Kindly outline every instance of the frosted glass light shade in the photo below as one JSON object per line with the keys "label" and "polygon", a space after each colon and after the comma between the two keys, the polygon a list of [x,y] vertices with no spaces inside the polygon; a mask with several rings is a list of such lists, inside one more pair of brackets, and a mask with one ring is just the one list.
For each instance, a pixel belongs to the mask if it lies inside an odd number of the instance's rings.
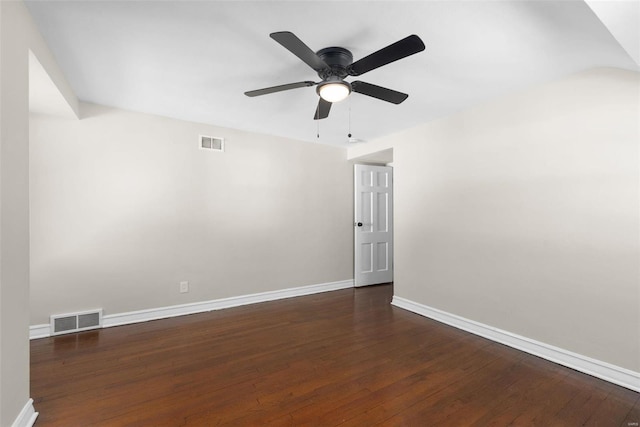
{"label": "frosted glass light shade", "polygon": [[348,84],[344,82],[333,82],[329,83],[326,83],[319,87],[319,95],[325,100],[332,103],[339,102],[347,98],[351,91],[351,90]]}

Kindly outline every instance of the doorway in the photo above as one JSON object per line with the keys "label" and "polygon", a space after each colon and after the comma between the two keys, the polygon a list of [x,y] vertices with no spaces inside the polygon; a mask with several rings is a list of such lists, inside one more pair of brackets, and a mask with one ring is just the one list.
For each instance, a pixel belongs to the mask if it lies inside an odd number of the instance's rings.
{"label": "doorway", "polygon": [[356,287],[393,282],[393,167],[387,166],[360,164],[354,164],[354,283]]}

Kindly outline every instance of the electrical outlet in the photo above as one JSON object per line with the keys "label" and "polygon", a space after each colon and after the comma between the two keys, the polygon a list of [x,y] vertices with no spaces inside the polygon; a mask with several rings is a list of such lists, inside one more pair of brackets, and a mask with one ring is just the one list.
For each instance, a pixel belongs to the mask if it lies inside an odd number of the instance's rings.
{"label": "electrical outlet", "polygon": [[189,292],[189,282],[187,281],[181,281],[179,285],[179,292],[181,293],[185,293]]}

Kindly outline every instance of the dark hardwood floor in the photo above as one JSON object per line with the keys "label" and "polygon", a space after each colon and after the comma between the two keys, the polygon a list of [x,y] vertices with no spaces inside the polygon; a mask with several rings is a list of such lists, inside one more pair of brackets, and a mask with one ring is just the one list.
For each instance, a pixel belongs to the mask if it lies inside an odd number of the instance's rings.
{"label": "dark hardwood floor", "polygon": [[300,425],[477,426],[637,426],[640,419],[640,394],[391,306],[392,285],[338,291],[206,313],[31,341],[31,393],[39,417],[35,426],[129,426]]}

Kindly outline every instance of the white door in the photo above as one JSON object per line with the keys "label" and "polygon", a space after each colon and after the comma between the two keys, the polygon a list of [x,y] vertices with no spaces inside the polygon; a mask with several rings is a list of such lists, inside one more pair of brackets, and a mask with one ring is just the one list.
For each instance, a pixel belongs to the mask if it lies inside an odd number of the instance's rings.
{"label": "white door", "polygon": [[393,261],[392,168],[385,166],[356,165],[354,170],[355,196],[354,218],[355,236],[355,252],[354,256],[355,270],[355,286],[362,286],[389,282],[393,281]]}

